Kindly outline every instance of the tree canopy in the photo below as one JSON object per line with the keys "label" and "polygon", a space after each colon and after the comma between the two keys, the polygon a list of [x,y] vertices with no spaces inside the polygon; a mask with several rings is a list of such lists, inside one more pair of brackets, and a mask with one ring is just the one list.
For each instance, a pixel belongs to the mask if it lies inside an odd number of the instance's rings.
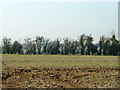
{"label": "tree canopy", "polygon": [[56,54],[66,55],[70,54],[75,55],[75,54],[86,55],[120,55],[120,40],[119,42],[114,34],[110,37],[101,36],[98,43],[93,43],[94,37],[93,39],[92,35],[87,35],[83,34],[78,37],[78,40],[70,40],[69,38],[65,38],[61,40],[62,39],[56,38],[58,39],[54,40],[47,39],[42,36],[36,36],[35,39],[28,38],[24,39],[24,43],[22,44],[18,41],[13,41],[15,42],[11,43],[11,38],[6,38],[8,37],[3,38],[3,42],[2,53],[5,54],[53,54],[51,55]]}

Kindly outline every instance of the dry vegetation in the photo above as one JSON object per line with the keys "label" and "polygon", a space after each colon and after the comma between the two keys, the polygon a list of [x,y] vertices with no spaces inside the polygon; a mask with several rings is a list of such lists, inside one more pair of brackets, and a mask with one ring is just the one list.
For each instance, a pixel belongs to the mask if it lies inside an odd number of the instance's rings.
{"label": "dry vegetation", "polygon": [[118,88],[119,86],[119,80],[118,71],[120,71],[120,70],[118,67],[118,57],[116,56],[80,56],[74,55],[76,56],[68,55],[64,56],[58,55],[3,55],[3,61],[2,82],[3,88]]}

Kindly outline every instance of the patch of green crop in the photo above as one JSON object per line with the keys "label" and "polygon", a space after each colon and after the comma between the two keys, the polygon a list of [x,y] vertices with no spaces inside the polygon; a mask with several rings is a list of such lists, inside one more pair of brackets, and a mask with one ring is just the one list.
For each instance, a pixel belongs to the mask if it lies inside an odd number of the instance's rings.
{"label": "patch of green crop", "polygon": [[7,55],[2,55],[2,61],[6,63],[9,66],[21,66],[19,67],[24,66],[37,66],[35,65],[40,66],[61,66],[65,67],[70,66],[78,66],[82,67],[85,66],[83,67],[87,66],[85,67],[90,66],[106,66],[110,67],[114,66],[118,66],[118,57],[116,56],[87,56],[83,55],[85,56],[77,55],[11,55],[5,54]]}

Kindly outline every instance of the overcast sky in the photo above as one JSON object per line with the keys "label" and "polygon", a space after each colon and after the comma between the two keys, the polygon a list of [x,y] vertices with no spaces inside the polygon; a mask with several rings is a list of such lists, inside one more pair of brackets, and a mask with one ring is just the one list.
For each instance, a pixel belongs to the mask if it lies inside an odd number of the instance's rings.
{"label": "overcast sky", "polygon": [[34,2],[30,3],[30,2],[15,3],[9,2],[10,3],[5,3],[1,5],[2,11],[2,37],[6,37],[5,36],[12,38],[14,40],[22,40],[27,37],[31,37],[32,38],[37,35],[52,39],[56,39],[57,37],[62,38],[68,37],[72,39],[77,39],[78,36],[84,33],[87,34],[92,34],[92,35],[95,39],[95,41],[97,41],[101,35],[105,34],[106,35],[110,35],[113,30],[117,35],[118,31],[118,3],[116,2],[49,2]]}

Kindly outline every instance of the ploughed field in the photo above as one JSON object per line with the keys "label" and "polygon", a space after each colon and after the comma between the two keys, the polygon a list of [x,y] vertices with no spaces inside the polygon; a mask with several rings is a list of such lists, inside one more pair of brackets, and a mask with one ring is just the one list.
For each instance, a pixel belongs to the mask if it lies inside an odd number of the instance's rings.
{"label": "ploughed field", "polygon": [[119,83],[120,79],[119,74],[120,68],[119,70],[118,57],[116,56],[93,56],[67,55],[2,55],[2,88],[117,88],[120,86]]}

